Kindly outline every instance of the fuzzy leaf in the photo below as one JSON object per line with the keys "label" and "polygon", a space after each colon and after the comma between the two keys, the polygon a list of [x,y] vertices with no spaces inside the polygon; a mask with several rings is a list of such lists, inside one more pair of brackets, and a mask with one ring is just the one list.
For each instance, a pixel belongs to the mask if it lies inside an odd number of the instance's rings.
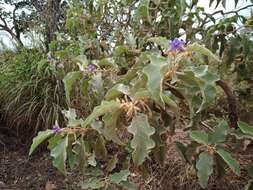
{"label": "fuzzy leaf", "polygon": [[66,173],[66,168],[65,164],[67,157],[67,151],[66,151],[68,144],[68,136],[64,137],[66,138],[61,139],[59,143],[52,149],[50,154],[53,158],[53,164],[58,170],[64,174]]}
{"label": "fuzzy leaf", "polygon": [[108,179],[113,183],[118,184],[123,181],[127,181],[127,179],[130,174],[129,170],[121,170],[120,172],[114,173],[108,176]]}
{"label": "fuzzy leaf", "polygon": [[202,188],[206,188],[207,186],[210,175],[213,173],[213,167],[214,161],[213,163],[213,158],[210,154],[206,152],[202,152],[199,156],[199,157],[196,163],[196,167],[198,171],[197,170],[197,174],[199,181],[199,182]]}
{"label": "fuzzy leaf", "polygon": [[39,145],[48,138],[52,135],[53,135],[54,132],[51,130],[45,130],[47,131],[42,131],[38,133],[38,134],[34,139],[33,137],[33,142],[30,148],[29,155],[30,156]]}
{"label": "fuzzy leaf", "polygon": [[112,112],[119,109],[120,107],[120,103],[112,100],[113,101],[102,101],[101,105],[95,107],[93,111],[86,119],[82,124],[82,127],[85,127],[91,123],[92,121],[100,116],[106,114],[104,113]]}
{"label": "fuzzy leaf", "polygon": [[240,176],[240,167],[237,161],[232,157],[230,153],[221,148],[217,148],[219,149],[216,149],[216,151],[222,158],[232,170],[236,175]]}
{"label": "fuzzy leaf", "polygon": [[238,125],[242,132],[246,134],[251,135],[253,136],[253,126],[251,126],[244,122],[240,121],[239,120]]}
{"label": "fuzzy leaf", "polygon": [[143,71],[145,75],[146,75],[148,79],[147,83],[147,87],[149,91],[151,94],[151,98],[152,98],[159,104],[164,107],[165,105],[165,104],[162,98],[162,84],[163,80],[166,70],[165,70],[167,63],[167,59],[166,59],[162,57],[158,57],[154,55],[151,55],[150,58],[151,63],[148,65],[144,67]]}
{"label": "fuzzy leaf", "polygon": [[133,134],[133,138],[131,141],[131,146],[134,150],[132,154],[132,157],[135,164],[140,165],[145,161],[145,159],[148,155],[151,149],[155,147],[155,143],[151,138],[151,134],[152,136],[155,132],[155,129],[149,125],[147,116],[144,114],[140,114],[133,118],[131,125],[128,128],[128,132],[132,134]]}
{"label": "fuzzy leaf", "polygon": [[200,144],[208,144],[208,140],[209,138],[207,133],[203,131],[202,131],[194,130],[196,131],[191,131],[190,133],[190,137],[194,140]]}

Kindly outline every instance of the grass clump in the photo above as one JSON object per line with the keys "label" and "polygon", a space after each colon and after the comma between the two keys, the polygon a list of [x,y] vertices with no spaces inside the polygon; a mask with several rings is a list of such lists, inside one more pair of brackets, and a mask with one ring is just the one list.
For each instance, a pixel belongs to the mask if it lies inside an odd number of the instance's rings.
{"label": "grass clump", "polygon": [[37,49],[20,49],[15,52],[7,51],[3,52],[0,56],[0,99],[1,111],[5,120],[9,126],[24,127],[29,127],[28,129],[35,133],[39,130],[50,128],[56,120],[59,120],[61,116],[61,111],[65,106],[65,98],[64,89],[62,86],[61,78],[59,77],[56,65],[49,60],[46,56]]}

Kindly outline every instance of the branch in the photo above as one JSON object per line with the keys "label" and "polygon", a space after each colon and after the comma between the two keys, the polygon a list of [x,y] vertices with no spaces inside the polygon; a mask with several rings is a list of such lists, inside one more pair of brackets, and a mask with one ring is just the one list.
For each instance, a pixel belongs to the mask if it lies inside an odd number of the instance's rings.
{"label": "branch", "polygon": [[222,88],[226,95],[227,96],[228,108],[229,116],[228,114],[229,122],[230,126],[233,128],[237,128],[238,117],[237,108],[237,102],[236,98],[231,89],[226,83],[226,82],[220,80],[215,83]]}

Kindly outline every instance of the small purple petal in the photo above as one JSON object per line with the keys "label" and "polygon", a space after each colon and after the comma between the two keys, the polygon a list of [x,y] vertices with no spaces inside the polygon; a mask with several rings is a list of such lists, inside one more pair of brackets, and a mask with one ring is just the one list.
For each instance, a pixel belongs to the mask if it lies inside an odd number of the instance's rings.
{"label": "small purple petal", "polygon": [[57,121],[56,120],[55,124],[52,129],[54,133],[58,133],[62,130],[61,129]]}
{"label": "small purple petal", "polygon": [[183,51],[184,49],[185,42],[181,39],[181,40],[177,38],[174,39],[174,40],[170,42],[171,50],[172,51]]}
{"label": "small purple petal", "polygon": [[87,71],[91,73],[92,73],[96,70],[96,66],[92,64],[89,64],[87,67]]}

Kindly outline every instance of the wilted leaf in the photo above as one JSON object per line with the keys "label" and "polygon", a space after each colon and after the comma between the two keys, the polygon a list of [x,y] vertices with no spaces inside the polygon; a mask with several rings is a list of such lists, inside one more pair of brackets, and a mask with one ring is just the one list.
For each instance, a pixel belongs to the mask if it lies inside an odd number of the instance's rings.
{"label": "wilted leaf", "polygon": [[202,188],[206,188],[207,186],[210,175],[213,173],[213,167],[214,161],[213,163],[213,158],[210,154],[206,152],[201,152],[203,153],[200,153],[199,157],[196,163],[196,167],[198,171],[197,170],[197,175],[201,186]]}
{"label": "wilted leaf", "polygon": [[140,165],[145,161],[145,159],[148,155],[151,149],[155,147],[155,143],[151,138],[151,134],[152,136],[155,132],[155,129],[149,125],[147,116],[144,114],[139,114],[133,118],[131,125],[128,128],[128,132],[132,134],[133,134],[133,138],[131,141],[131,146],[134,150],[132,154],[132,157],[135,164]]}

